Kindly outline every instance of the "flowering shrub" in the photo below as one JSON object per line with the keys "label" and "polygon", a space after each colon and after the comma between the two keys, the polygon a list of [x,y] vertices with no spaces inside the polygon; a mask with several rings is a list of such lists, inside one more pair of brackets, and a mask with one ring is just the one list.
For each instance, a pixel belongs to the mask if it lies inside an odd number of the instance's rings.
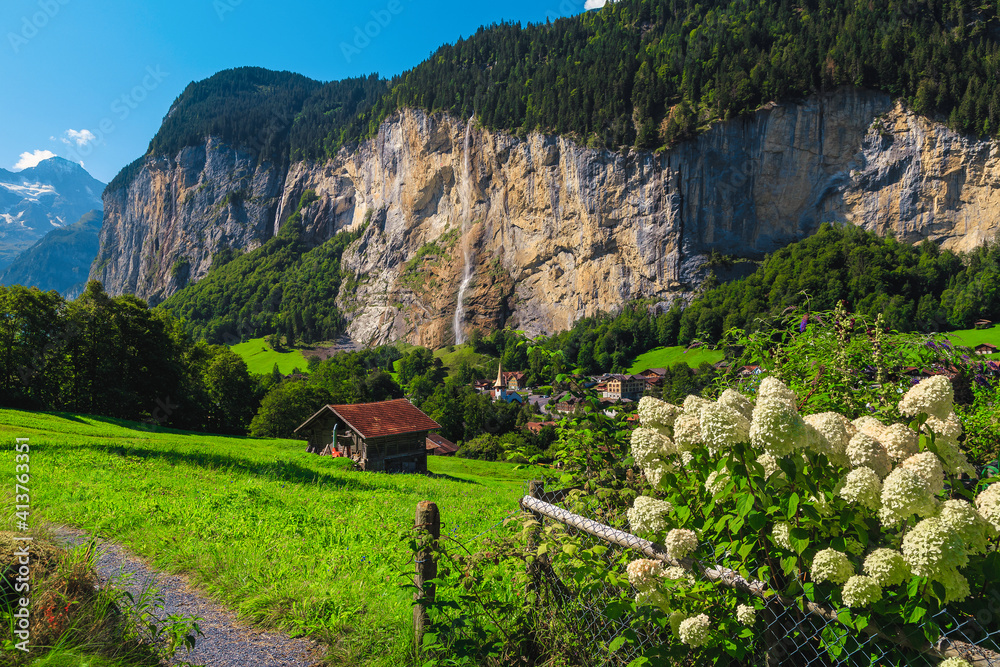
{"label": "flowering shrub", "polygon": [[1000,486],[964,485],[958,476],[974,472],[960,447],[961,426],[953,411],[953,391],[948,380],[937,376],[913,386],[898,403],[899,414],[913,418],[909,424],[886,424],[871,415],[852,421],[834,411],[802,416],[796,394],[773,376],[760,382],[756,401],[729,389],[715,403],[691,397],[680,408],[646,396],[638,404],[642,427],[632,433],[632,455],[661,499],[639,495],[628,514],[631,532],[664,543],[670,558],[713,561],[721,557],[745,579],[763,582],[767,588],[759,597],[738,589],[724,589],[696,576],[666,575],[643,559],[628,566],[628,576],[641,596],[636,601],[657,608],[680,641],[689,647],[714,647],[739,658],[742,650],[731,640],[754,624],[756,610],[764,607],[764,598],[774,592],[790,598],[804,597],[851,609],[839,619],[860,629],[875,619],[887,627],[919,622],[937,632],[930,619],[935,608],[980,594],[999,565],[997,550],[1000,525]]}

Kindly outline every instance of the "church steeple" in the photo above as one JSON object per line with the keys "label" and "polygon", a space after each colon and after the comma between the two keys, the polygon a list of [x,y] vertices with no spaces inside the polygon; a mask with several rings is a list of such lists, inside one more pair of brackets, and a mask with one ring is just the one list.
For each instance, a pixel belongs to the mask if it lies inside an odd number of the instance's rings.
{"label": "church steeple", "polygon": [[507,392],[506,387],[503,382],[502,362],[498,366],[498,373],[497,378],[494,384],[494,400],[505,400]]}

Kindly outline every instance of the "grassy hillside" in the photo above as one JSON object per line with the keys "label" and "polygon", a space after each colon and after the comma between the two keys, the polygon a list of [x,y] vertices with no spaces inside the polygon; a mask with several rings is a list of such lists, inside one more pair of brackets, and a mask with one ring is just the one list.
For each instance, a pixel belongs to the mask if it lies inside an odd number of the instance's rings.
{"label": "grassy hillside", "polygon": [[343,461],[305,454],[303,442],[222,437],[175,431],[148,432],[129,422],[65,414],[43,414],[0,409],[0,435],[9,442],[16,437],[30,437],[33,518],[75,525],[126,544],[161,568],[189,573],[195,583],[248,618],[308,634],[331,645],[330,664],[399,665],[411,663],[411,592],[400,587],[412,570],[411,558],[398,534],[412,526],[416,502],[429,499],[439,504],[446,532],[460,541],[470,540],[514,511],[532,473],[510,465],[441,458],[430,459],[431,476],[372,474],[347,470]]}
{"label": "grassy hillside", "polygon": [[258,338],[231,346],[232,351],[242,357],[247,364],[250,373],[259,374],[270,374],[276,362],[280,371],[286,375],[291,374],[294,369],[298,368],[300,372],[307,373],[307,362],[301,350],[294,350],[284,353],[275,351],[269,346],[264,338]]}
{"label": "grassy hillside", "polygon": [[683,346],[675,346],[671,347],[660,347],[640,355],[636,357],[628,372],[635,373],[651,368],[665,368],[678,363],[687,363],[691,368],[696,368],[704,362],[713,363],[720,361],[724,358],[724,352],[702,348],[690,350]]}
{"label": "grassy hillside", "polygon": [[[989,329],[980,330],[974,329],[956,330],[946,334],[948,338],[958,345],[973,348],[978,345],[984,343],[992,344],[1000,348],[1000,326],[995,326]],[[1000,359],[1000,354],[993,354],[984,356],[979,358],[992,359]]]}

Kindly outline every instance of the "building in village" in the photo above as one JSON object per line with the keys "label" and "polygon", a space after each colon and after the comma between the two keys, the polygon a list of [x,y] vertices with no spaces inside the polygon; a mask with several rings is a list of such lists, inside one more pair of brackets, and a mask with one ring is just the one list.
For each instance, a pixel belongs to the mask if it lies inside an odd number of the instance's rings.
{"label": "building in village", "polygon": [[392,472],[427,472],[427,437],[429,432],[441,428],[438,424],[405,399],[373,403],[346,405],[326,405],[296,429],[295,433],[306,437],[308,442],[307,451],[322,455],[343,456],[353,459],[362,470]]}
{"label": "building in village", "polygon": [[997,353],[998,349],[996,346],[989,343],[981,343],[974,348],[977,355],[985,355]]}
{"label": "building in village", "polygon": [[426,438],[426,450],[428,455],[445,456],[454,456],[460,447],[438,434],[434,433],[429,433]]}
{"label": "building in village", "polygon": [[615,400],[628,400],[637,401],[643,394],[648,386],[647,379],[641,375],[613,375],[606,383],[606,388],[602,393],[603,397]]}
{"label": "building in village", "polygon": [[[498,364],[498,376],[494,384],[494,400],[509,402],[515,401],[519,403],[523,404],[524,400],[515,387],[519,388],[525,374],[521,373],[514,374],[508,373],[504,373],[502,369],[502,364]],[[521,376],[515,379],[514,375]]]}

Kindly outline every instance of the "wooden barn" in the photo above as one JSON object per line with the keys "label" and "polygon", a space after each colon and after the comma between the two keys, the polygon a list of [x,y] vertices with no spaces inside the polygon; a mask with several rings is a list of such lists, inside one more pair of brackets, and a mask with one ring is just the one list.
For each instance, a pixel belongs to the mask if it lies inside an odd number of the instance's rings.
{"label": "wooden barn", "polygon": [[404,398],[385,402],[347,405],[326,405],[294,431],[308,439],[307,452],[352,458],[365,471],[406,472],[427,472],[426,438],[429,431],[439,429],[439,425]]}

